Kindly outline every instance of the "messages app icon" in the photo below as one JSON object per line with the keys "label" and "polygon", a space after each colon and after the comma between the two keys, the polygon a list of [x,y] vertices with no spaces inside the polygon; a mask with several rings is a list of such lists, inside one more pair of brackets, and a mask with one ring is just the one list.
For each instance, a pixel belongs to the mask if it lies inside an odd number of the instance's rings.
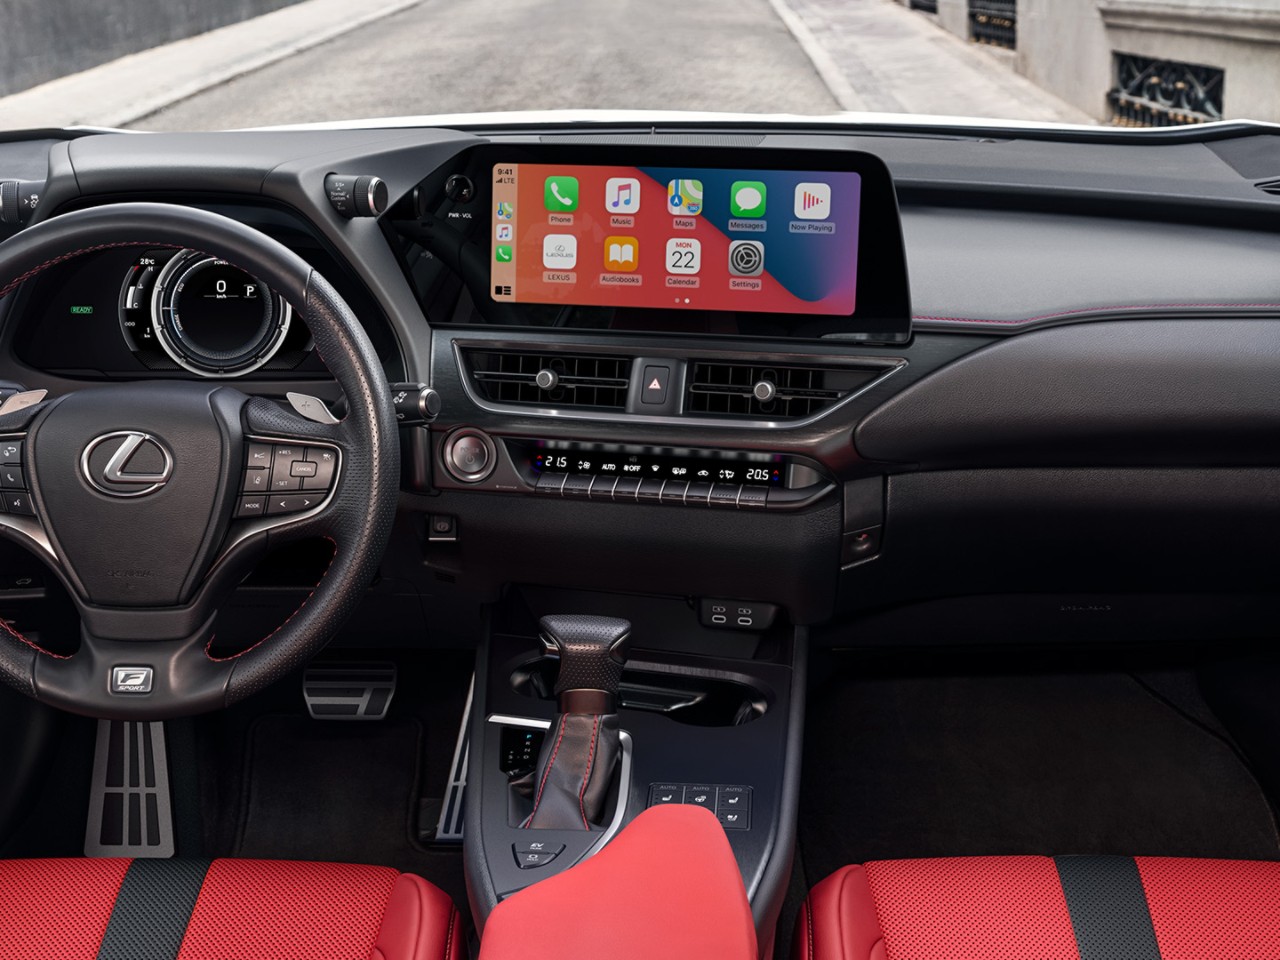
{"label": "messages app icon", "polygon": [[766,209],[767,190],[766,183],[759,181],[734,181],[731,187],[730,194],[730,211],[732,216],[736,218],[756,218],[763,217]]}

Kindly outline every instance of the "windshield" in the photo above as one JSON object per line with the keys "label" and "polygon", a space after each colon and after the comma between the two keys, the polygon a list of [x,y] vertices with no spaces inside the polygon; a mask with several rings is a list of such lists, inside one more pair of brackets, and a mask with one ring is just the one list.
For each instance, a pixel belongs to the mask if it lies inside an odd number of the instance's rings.
{"label": "windshield", "polygon": [[86,125],[152,130],[203,130],[433,116],[518,111],[626,111],[828,116],[849,112],[1151,127],[1240,118],[1280,121],[1280,19],[1277,0],[1108,0],[746,0],[225,0],[187,5],[143,0],[5,0],[9,28],[0,34],[0,127],[8,129]]}

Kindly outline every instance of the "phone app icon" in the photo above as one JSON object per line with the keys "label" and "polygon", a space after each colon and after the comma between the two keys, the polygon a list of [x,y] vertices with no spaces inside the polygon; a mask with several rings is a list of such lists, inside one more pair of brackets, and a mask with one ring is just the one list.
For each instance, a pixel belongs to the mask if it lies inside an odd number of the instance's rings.
{"label": "phone app icon", "polygon": [[625,236],[607,236],[604,242],[604,263],[606,271],[617,272],[632,272],[636,270],[638,265],[638,241],[635,237]]}
{"label": "phone app icon", "polygon": [[514,213],[514,207],[512,203],[506,201],[497,203],[496,215],[499,220],[512,220]]}
{"label": "phone app icon", "polygon": [[674,274],[696,274],[700,272],[701,249],[700,241],[691,237],[676,237],[668,240],[666,250],[666,264],[668,272]]}
{"label": "phone app icon", "polygon": [[498,244],[495,248],[495,261],[499,263],[511,263],[513,260],[513,247],[509,244]]}
{"label": "phone app icon", "polygon": [[798,219],[815,220],[825,220],[830,216],[831,204],[831,188],[829,184],[817,182],[803,182],[796,185],[794,199],[794,214]]}
{"label": "phone app icon", "polygon": [[507,242],[511,241],[513,234],[513,226],[509,223],[502,223],[497,225],[495,239],[500,242]]}
{"label": "phone app icon", "polygon": [[766,209],[767,187],[763,181],[734,181],[731,187],[730,194],[730,211],[732,216],[738,218],[756,218],[763,217]]}
{"label": "phone app icon", "polygon": [[606,208],[609,213],[622,214],[632,214],[639,211],[641,199],[639,179],[634,178],[609,178],[606,183],[605,200]]}
{"label": "phone app icon", "polygon": [[669,181],[667,190],[668,198],[668,212],[674,216],[697,216],[701,214],[703,207],[703,185],[700,180],[692,179],[676,179]]}
{"label": "phone app icon", "polygon": [[758,241],[748,240],[732,241],[729,248],[729,269],[731,274],[739,276],[759,276],[764,270],[764,244]]}
{"label": "phone app icon", "polygon": [[543,249],[543,262],[546,269],[572,270],[576,265],[577,257],[577,237],[569,234],[549,234],[544,238]]}
{"label": "phone app icon", "polygon": [[576,177],[566,176],[552,176],[546,178],[544,185],[544,204],[547,211],[560,212],[568,212],[576,210],[578,206],[579,190],[579,183]]}

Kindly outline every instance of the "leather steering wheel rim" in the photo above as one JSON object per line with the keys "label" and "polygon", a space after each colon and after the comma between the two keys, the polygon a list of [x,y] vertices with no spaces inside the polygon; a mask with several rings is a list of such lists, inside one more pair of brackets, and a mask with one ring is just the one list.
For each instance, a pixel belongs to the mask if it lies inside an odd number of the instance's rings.
{"label": "leather steering wheel rim", "polygon": [[[225,473],[209,497],[228,517],[213,517],[207,530],[218,539],[187,602],[160,609],[102,606],[87,598],[45,512],[56,501],[50,480],[36,470],[30,481],[37,524],[0,526],[0,534],[30,547],[43,517],[56,573],[70,589],[85,624],[80,651],[71,657],[57,656],[10,629],[0,630],[0,680],[36,700],[73,712],[120,719],[160,719],[209,711],[240,701],[304,664],[333,637],[361,600],[385,551],[395,514],[399,479],[398,428],[382,363],[354,313],[332,286],[296,253],[255,229],[212,212],[165,203],[123,203],[70,212],[30,227],[0,245],[0,298],[49,267],[88,253],[118,247],[190,248],[215,256],[251,273],[284,297],[306,323],[318,353],[347,398],[347,415],[336,425],[317,424],[268,399],[247,396],[221,381],[169,388],[206,397],[210,406],[227,410]],[[277,543],[319,536],[333,541],[334,559],[310,596],[276,631],[232,657],[217,659],[210,652],[217,607],[256,559]],[[244,524],[229,519],[244,468],[235,444],[261,437],[327,444],[340,450],[341,469],[323,507],[310,515]],[[0,418],[0,434],[31,434],[30,453],[38,467],[47,425],[57,422],[58,404],[75,393]],[[113,694],[108,674],[122,662],[153,667],[154,687],[143,696]],[[95,404],[109,404],[118,396],[123,409],[138,410],[144,384],[93,387]]]}

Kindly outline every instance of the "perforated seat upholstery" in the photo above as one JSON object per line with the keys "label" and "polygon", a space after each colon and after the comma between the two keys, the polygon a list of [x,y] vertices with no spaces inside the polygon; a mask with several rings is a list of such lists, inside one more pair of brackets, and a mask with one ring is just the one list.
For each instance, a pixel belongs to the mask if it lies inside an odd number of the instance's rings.
{"label": "perforated seat upholstery", "polygon": [[1280,863],[1205,859],[1133,857],[1025,857],[948,858],[873,862],[842,869],[815,887],[805,903],[796,929],[793,956],[805,960],[1277,960],[1280,956]]}
{"label": "perforated seat upholstery", "polygon": [[48,859],[0,861],[0,954],[7,960],[428,960],[460,960],[464,956],[462,926],[458,912],[447,895],[421,878],[386,868],[345,864],[225,859],[209,860]]}

